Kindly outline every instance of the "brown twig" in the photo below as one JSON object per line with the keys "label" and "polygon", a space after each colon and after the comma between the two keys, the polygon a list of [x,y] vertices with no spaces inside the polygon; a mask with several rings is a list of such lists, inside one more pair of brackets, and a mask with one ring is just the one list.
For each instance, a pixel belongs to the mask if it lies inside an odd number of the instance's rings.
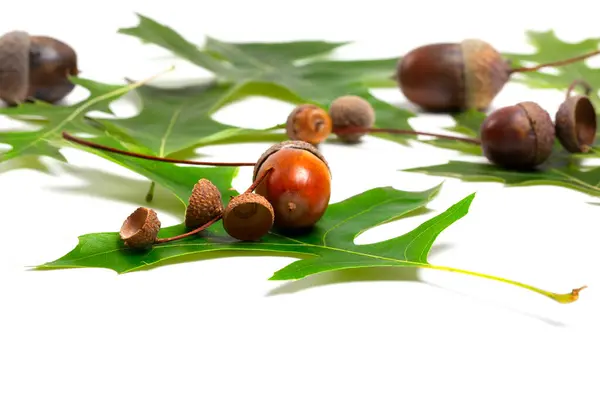
{"label": "brown twig", "polygon": [[593,56],[600,54],[600,50],[596,50],[588,53],[567,59],[544,63],[531,67],[524,67],[514,68],[509,71],[510,74],[521,72],[532,72],[547,67],[556,67],[565,65],[584,60]]}
{"label": "brown twig", "polygon": [[142,159],[149,160],[172,163],[176,163],[192,165],[211,166],[254,166],[256,163],[220,162],[207,162],[187,160],[175,159],[142,154],[118,149],[78,138],[73,136],[67,132],[63,132],[62,135],[64,139],[84,146],[109,152]]}
{"label": "brown twig", "polygon": [[410,130],[382,128],[372,128],[353,127],[347,128],[334,129],[333,132],[338,135],[360,133],[388,133],[392,134],[423,135],[444,139],[460,141],[472,144],[480,145],[481,143],[480,139],[473,138],[439,134]]}
{"label": "brown twig", "polygon": [[578,86],[580,86],[584,88],[584,95],[589,96],[593,90],[592,86],[584,80],[578,79],[572,82],[568,88],[567,92],[566,93],[566,98],[569,98],[573,90]]}

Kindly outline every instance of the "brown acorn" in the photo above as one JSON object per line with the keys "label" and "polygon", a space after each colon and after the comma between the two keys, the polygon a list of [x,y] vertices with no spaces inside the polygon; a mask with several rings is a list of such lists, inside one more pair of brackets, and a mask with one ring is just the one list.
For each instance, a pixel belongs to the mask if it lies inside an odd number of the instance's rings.
{"label": "brown acorn", "polygon": [[126,246],[131,248],[142,249],[151,247],[154,243],[156,239],[161,226],[160,222],[155,211],[144,207],[140,207],[133,212],[125,221],[122,226],[120,232],[120,236]]}
{"label": "brown acorn", "polygon": [[187,228],[194,229],[207,223],[216,217],[223,214],[224,209],[221,194],[219,190],[212,182],[207,179],[200,179],[195,185],[189,200],[185,215],[185,224]]}
{"label": "brown acorn", "polygon": [[77,59],[77,55],[71,47],[62,41],[46,36],[31,36],[30,57],[30,75],[28,95],[33,98],[50,103],[54,103],[59,101],[66,97],[74,88],[74,84],[69,80],[69,76],[77,76],[79,73]]}
{"label": "brown acorn", "polygon": [[303,141],[313,145],[317,145],[325,140],[331,134],[332,128],[332,123],[330,115],[324,109],[312,104],[303,104],[295,107],[288,116],[286,123],[286,134],[291,140],[298,141]]}
{"label": "brown acorn", "polygon": [[226,231],[229,235],[236,239],[244,241],[255,241],[267,234],[273,225],[274,221],[274,213],[273,208],[269,202],[263,196],[251,193],[245,193],[232,198],[225,209],[223,217],[223,224]]}
{"label": "brown acorn", "polygon": [[[339,97],[332,102],[329,109],[329,113],[331,117],[333,125],[333,131],[340,130],[351,127],[362,128],[371,128],[375,122],[375,112],[372,106],[368,101],[361,97],[352,95]],[[360,133],[352,133],[350,134],[338,134],[338,138],[347,143],[357,143],[364,134]]]}
{"label": "brown acorn", "polygon": [[58,102],[68,95],[74,88],[74,84],[69,80],[69,76],[76,76],[79,72],[77,65],[77,56],[74,50],[63,42],[56,39],[44,36],[31,36],[27,33],[22,31],[11,31],[0,37],[0,98],[10,105],[16,105],[28,99],[35,99],[51,103]]}
{"label": "brown acorn", "polygon": [[[555,116],[556,135],[564,148],[571,153],[584,153],[588,151],[594,142],[596,137],[597,123],[597,117],[595,109],[590,99],[585,95],[569,96],[570,88],[566,99],[560,106]],[[587,94],[592,90],[589,87]]]}
{"label": "brown acorn", "polygon": [[25,101],[27,97],[29,85],[29,61],[30,39],[29,35],[25,32],[21,31],[13,31],[5,34],[0,38],[0,99],[11,105],[17,105]]}
{"label": "brown acorn", "polygon": [[545,162],[551,155],[555,137],[554,125],[550,116],[547,112],[534,102],[522,102],[515,105],[501,108],[488,115],[482,124],[480,132],[482,151],[489,161],[499,166],[512,169],[531,169]]}
{"label": "brown acorn", "polygon": [[320,220],[328,207],[331,193],[331,171],[325,158],[315,147],[308,143],[300,141],[287,141],[270,146],[260,157],[255,165],[253,177],[253,181],[259,178],[268,170],[274,170],[256,188],[256,193],[266,197],[273,207],[275,214],[275,226],[282,229],[291,230],[303,229],[311,227]]}
{"label": "brown acorn", "polygon": [[466,39],[459,43],[440,43],[421,46],[409,52],[398,62],[396,78],[403,93],[410,101],[429,111],[445,112],[472,109],[485,110],[509,80],[511,72],[510,64],[499,52],[488,43],[478,39]]}

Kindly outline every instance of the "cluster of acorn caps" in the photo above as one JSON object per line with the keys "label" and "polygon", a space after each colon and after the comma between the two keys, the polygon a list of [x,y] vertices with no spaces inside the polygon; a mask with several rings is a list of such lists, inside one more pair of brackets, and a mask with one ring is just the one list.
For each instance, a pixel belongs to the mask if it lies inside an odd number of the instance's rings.
{"label": "cluster of acorn caps", "polygon": [[324,214],[329,204],[331,189],[331,174],[330,169],[323,155],[312,145],[302,141],[289,140],[269,147],[260,157],[254,167],[253,178],[254,182],[247,191],[232,198],[225,206],[220,191],[213,183],[206,179],[199,180],[193,188],[185,213],[185,223],[188,233],[170,238],[157,238],[161,225],[155,210],[144,207],[137,208],[124,222],[120,231],[120,237],[126,246],[132,248],[145,248],[197,234],[222,218],[224,230],[235,239],[243,241],[256,241],[263,237],[274,227],[284,230],[300,230],[312,227]]}

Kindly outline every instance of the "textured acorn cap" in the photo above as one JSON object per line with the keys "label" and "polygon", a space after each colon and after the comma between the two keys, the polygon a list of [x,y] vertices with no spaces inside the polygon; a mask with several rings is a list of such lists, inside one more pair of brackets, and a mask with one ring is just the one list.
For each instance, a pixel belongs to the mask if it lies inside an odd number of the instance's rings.
{"label": "textured acorn cap", "polygon": [[[372,106],[368,101],[361,97],[352,95],[339,97],[332,102],[330,106],[329,111],[333,124],[334,130],[351,127],[364,128],[371,128],[375,122],[375,112]],[[362,133],[357,133],[353,134],[342,134],[337,136],[343,141],[353,143],[359,141],[364,134]]]}
{"label": "textured acorn cap", "polygon": [[510,74],[510,66],[508,61],[494,48],[488,43],[478,39],[466,39],[461,42],[461,47],[463,55],[464,69],[465,95],[465,108],[470,109],[485,110],[509,80]]}
{"label": "textured acorn cap", "polygon": [[125,245],[131,248],[147,248],[152,246],[157,236],[161,226],[160,222],[155,211],[151,209],[143,207],[140,207],[133,212],[125,221],[122,226],[120,232],[120,238],[124,241]]}
{"label": "textured acorn cap", "polygon": [[185,220],[186,227],[194,229],[201,226],[223,213],[224,209],[221,194],[219,190],[212,182],[207,179],[201,179],[195,184],[186,209]]}
{"label": "textured acorn cap", "polygon": [[526,101],[517,104],[524,109],[530,122],[535,135],[535,152],[532,159],[532,165],[536,166],[546,161],[552,153],[555,137],[555,129],[554,124],[549,114],[535,102]]}
{"label": "textured acorn cap", "polygon": [[11,105],[22,103],[26,99],[29,86],[29,60],[30,38],[29,34],[23,31],[13,31],[5,34],[0,38],[0,99]]}
{"label": "textured acorn cap", "polygon": [[253,177],[253,181],[256,180],[259,171],[262,165],[267,158],[278,151],[287,148],[291,148],[304,150],[310,152],[324,162],[330,172],[329,166],[324,156],[317,148],[306,142],[302,141],[289,140],[279,143],[277,143],[268,148],[259,158],[256,163],[254,167]]}
{"label": "textured acorn cap", "polygon": [[573,96],[568,98],[562,103],[557,112],[555,118],[555,133],[563,147],[568,151],[572,153],[587,152],[596,139],[597,119],[595,108],[587,96]]}
{"label": "textured acorn cap", "polygon": [[255,241],[267,234],[273,225],[274,221],[274,211],[272,205],[268,202],[266,198],[260,195],[251,193],[245,193],[232,198],[224,211],[223,222],[224,227],[228,234],[234,238],[244,241]]}

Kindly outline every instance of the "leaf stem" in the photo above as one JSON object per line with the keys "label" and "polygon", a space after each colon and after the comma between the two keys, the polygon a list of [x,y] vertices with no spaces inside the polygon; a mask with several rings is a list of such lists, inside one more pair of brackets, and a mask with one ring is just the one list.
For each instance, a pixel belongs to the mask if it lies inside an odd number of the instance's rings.
{"label": "leaf stem", "polygon": [[580,86],[584,88],[584,92],[585,96],[589,96],[593,90],[593,89],[590,84],[586,82],[587,81],[581,79],[577,79],[572,82],[568,88],[566,94],[566,98],[569,98],[573,90],[578,86]]}
{"label": "leaf stem", "polygon": [[254,166],[255,162],[206,162],[187,160],[175,159],[163,157],[160,157],[127,151],[114,148],[81,139],[73,136],[67,132],[63,132],[62,137],[69,141],[88,147],[126,156],[149,160],[172,163],[177,163],[193,165],[210,166]]}
{"label": "leaf stem", "polygon": [[546,67],[557,67],[565,65],[584,60],[593,56],[600,54],[600,50],[595,50],[584,54],[567,59],[566,59],[545,63],[540,64],[536,66],[530,67],[520,67],[509,70],[509,74],[520,72],[533,72]]}
{"label": "leaf stem", "polygon": [[570,293],[560,294],[548,291],[526,284],[500,277],[461,269],[444,266],[432,265],[428,265],[427,268],[443,271],[459,273],[493,280],[512,285],[532,291],[545,296],[563,304],[566,304],[574,302],[578,300],[580,292],[587,287],[587,285],[574,289]]}
{"label": "leaf stem", "polygon": [[422,135],[444,139],[460,141],[472,144],[480,145],[481,141],[476,138],[464,137],[449,135],[402,129],[380,128],[349,127],[334,129],[333,133],[340,135],[346,134],[363,133],[388,133],[393,134]]}
{"label": "leaf stem", "polygon": [[146,202],[149,203],[153,200],[155,188],[156,185],[154,181],[152,181],[150,185],[149,189],[145,198]]}

